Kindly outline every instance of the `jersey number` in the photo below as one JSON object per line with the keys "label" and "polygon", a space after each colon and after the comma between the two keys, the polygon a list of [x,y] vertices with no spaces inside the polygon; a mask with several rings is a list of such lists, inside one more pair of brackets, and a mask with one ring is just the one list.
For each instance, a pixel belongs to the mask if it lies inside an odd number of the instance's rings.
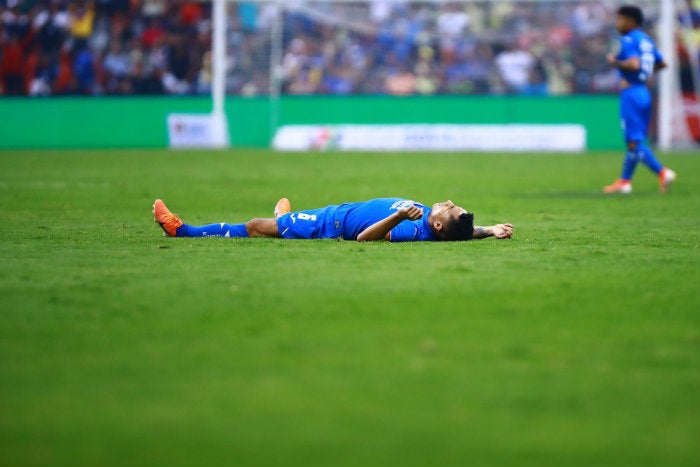
{"label": "jersey number", "polygon": [[640,48],[642,52],[640,60],[640,66],[641,70],[640,77],[642,81],[646,81],[653,72],[654,70],[655,58],[653,52],[653,45],[650,41],[643,40],[640,44]]}

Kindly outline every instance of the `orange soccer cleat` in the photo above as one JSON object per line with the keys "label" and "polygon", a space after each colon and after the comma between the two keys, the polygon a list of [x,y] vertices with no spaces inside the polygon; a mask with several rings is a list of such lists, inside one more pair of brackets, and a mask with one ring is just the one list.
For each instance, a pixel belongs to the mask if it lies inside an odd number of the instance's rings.
{"label": "orange soccer cleat", "polygon": [[630,180],[619,179],[612,183],[613,184],[608,185],[603,188],[603,192],[607,194],[616,193],[628,194],[632,192],[632,186]]}
{"label": "orange soccer cleat", "polygon": [[155,222],[157,222],[168,236],[175,237],[178,228],[184,224],[179,217],[169,211],[167,207],[161,199],[156,199],[153,205],[153,213]]}
{"label": "orange soccer cleat", "polygon": [[670,189],[671,184],[675,181],[676,177],[676,173],[672,170],[667,168],[663,168],[659,174],[660,192],[665,193]]}
{"label": "orange soccer cleat", "polygon": [[274,209],[274,215],[275,219],[281,216],[290,212],[291,208],[290,201],[286,198],[281,198],[277,203]]}

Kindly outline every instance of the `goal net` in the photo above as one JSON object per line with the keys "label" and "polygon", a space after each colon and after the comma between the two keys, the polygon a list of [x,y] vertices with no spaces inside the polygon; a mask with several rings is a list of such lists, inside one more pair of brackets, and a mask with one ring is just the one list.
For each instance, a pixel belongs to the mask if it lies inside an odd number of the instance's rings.
{"label": "goal net", "polygon": [[[520,0],[516,1],[374,0],[295,0],[261,1],[214,0],[213,81],[214,111],[223,113],[225,96],[262,96],[269,99],[269,126],[274,131],[282,118],[279,101],[289,96],[375,96],[516,95],[539,96],[595,95],[617,94],[618,76],[606,63],[606,53],[615,49],[619,37],[614,28],[615,11],[624,2],[616,0]],[[700,40],[700,14],[696,0],[638,0],[646,18],[644,28],[656,40],[671,67],[649,83],[657,98],[652,136],[663,148],[691,146],[700,143],[698,44]]]}

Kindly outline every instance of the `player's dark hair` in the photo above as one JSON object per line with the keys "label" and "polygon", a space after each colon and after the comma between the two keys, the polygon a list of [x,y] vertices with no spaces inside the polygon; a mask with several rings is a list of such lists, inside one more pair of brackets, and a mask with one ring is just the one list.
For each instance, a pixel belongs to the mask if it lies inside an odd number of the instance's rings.
{"label": "player's dark hair", "polygon": [[634,20],[638,26],[642,26],[644,19],[642,11],[639,7],[632,5],[625,5],[620,7],[617,11],[618,15],[630,18]]}
{"label": "player's dark hair", "polygon": [[463,241],[472,240],[474,228],[473,221],[473,213],[462,213],[457,219],[445,226],[443,240],[446,241]]}

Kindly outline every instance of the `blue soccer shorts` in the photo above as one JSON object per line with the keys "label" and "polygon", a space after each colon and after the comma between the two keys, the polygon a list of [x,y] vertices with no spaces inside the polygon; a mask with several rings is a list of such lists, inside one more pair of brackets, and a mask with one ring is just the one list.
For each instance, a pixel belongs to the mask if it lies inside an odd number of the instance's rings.
{"label": "blue soccer shorts", "polygon": [[635,141],[640,142],[646,140],[652,110],[651,99],[651,94],[645,85],[632,86],[622,91],[620,97],[620,111],[621,123],[626,142]]}
{"label": "blue soccer shorts", "polygon": [[342,225],[334,216],[337,206],[328,206],[328,207],[311,210],[301,211],[288,213],[281,216],[277,219],[277,224],[280,237],[287,239],[312,239],[335,238],[342,237]]}

